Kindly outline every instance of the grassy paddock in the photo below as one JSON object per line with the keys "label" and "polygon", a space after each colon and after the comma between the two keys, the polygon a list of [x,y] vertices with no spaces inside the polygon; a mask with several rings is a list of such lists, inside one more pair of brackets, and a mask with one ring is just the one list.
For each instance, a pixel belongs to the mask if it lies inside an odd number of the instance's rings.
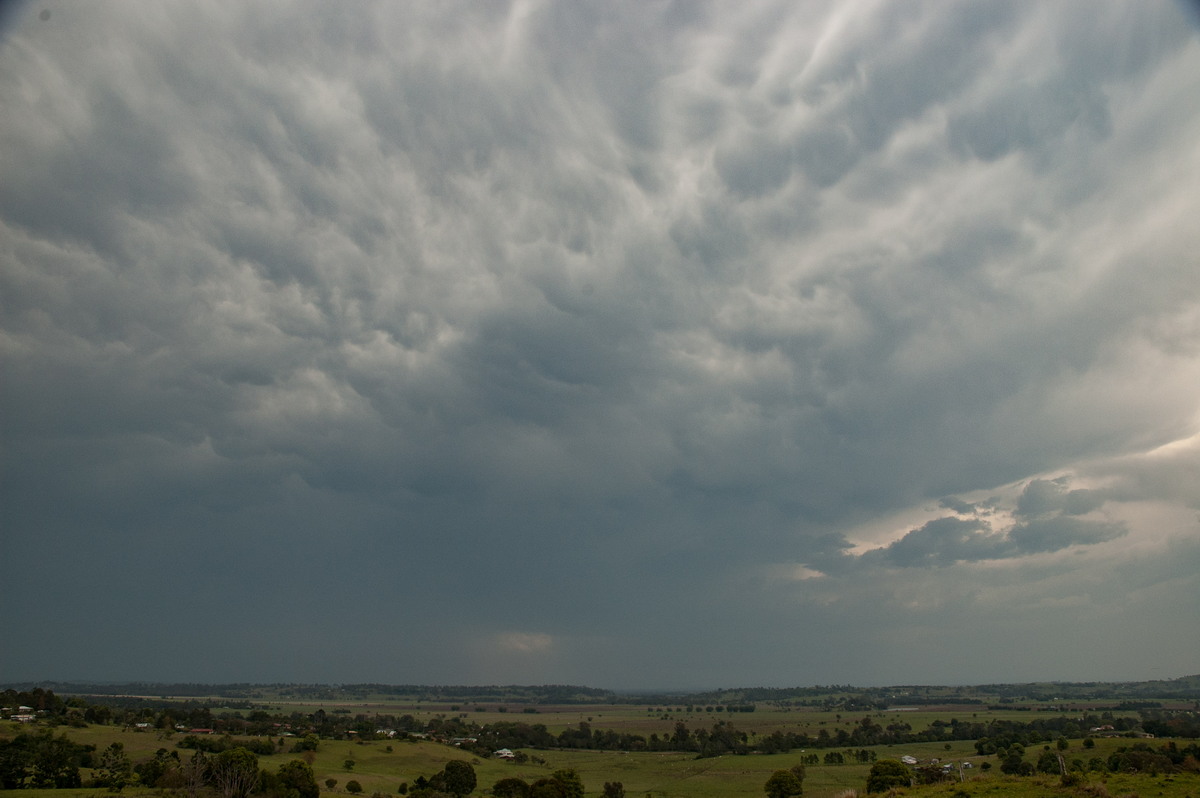
{"label": "grassy paddock", "polygon": [[[451,747],[430,742],[323,740],[311,763],[324,798],[346,798],[345,784],[353,778],[361,784],[368,798],[375,792],[394,797],[400,784],[437,773],[451,759],[465,759],[476,768],[480,795],[499,779],[513,775],[531,782],[562,767],[578,770],[590,796],[599,795],[606,781],[622,781],[629,798],[689,798],[763,796],[762,786],[773,771],[797,765],[804,751],[773,755],[726,756],[700,760],[687,753],[626,753],[587,751],[526,751],[546,762],[517,764],[476,757]],[[882,726],[904,723],[919,732],[935,721],[986,722],[993,719],[1027,722],[1051,713],[965,704],[884,711],[835,712],[760,703],[755,712],[686,711],[685,705],[536,705],[536,712],[525,712],[521,703],[401,701],[372,695],[356,701],[293,701],[267,698],[271,712],[310,714],[317,709],[353,716],[411,715],[423,722],[435,717],[463,717],[473,723],[519,722],[545,725],[552,734],[587,722],[592,728],[669,737],[678,721],[692,729],[709,728],[722,721],[753,737],[779,730],[808,733],[849,731],[865,717]],[[999,774],[996,758],[977,757],[972,740],[874,747],[878,758],[898,758],[907,754],[922,760],[971,761],[974,765],[964,782],[906,792],[926,798],[993,798],[1058,795],[1080,798],[1200,798],[1200,786],[1194,773],[1162,777],[1089,774],[1083,779],[1108,791],[1060,791],[1054,778],[1013,779]],[[150,758],[161,747],[189,758],[192,750],[175,747],[183,735],[103,726],[80,728],[57,727],[52,731],[100,750],[119,741],[134,762]],[[869,764],[809,765],[805,782],[805,798],[832,798],[849,789],[864,791]],[[1068,762],[1107,756],[1117,748],[1135,743],[1129,739],[1098,739],[1090,750],[1074,739],[1063,753]],[[101,788],[9,792],[15,798],[113,798]],[[259,757],[260,766],[271,771],[299,756],[288,751],[295,738],[285,738],[284,752]],[[122,795],[141,798],[160,795],[156,789],[127,788]],[[42,728],[0,724],[0,737]],[[1028,747],[1025,759],[1035,762],[1043,746]],[[326,779],[337,779],[334,790],[324,789]],[[840,748],[811,750],[820,757]],[[986,772],[979,766],[989,760],[994,767]],[[85,783],[94,773],[82,772]],[[1082,710],[1059,713],[1075,716]]]}

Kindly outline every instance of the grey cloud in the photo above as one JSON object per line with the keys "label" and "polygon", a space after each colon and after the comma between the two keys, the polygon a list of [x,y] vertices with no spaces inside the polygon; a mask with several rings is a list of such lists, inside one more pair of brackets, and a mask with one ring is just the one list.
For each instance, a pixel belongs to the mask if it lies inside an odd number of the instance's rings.
{"label": "grey cloud", "polygon": [[[965,564],[1095,546],[1124,532],[1107,503],[1147,497],[1196,504],[1188,457],[1135,465],[1117,460],[1187,433],[1194,414],[1194,236],[1186,225],[1196,109],[1177,70],[1196,61],[1177,35],[1140,22],[1130,56],[1100,65],[1104,47],[1074,40],[1076,22],[1102,42],[1132,7],[903,4],[865,15],[770,3],[738,9],[696,4],[369,6],[348,13],[319,4],[166,7],[153,13],[120,2],[13,16],[0,52],[0,106],[0,261],[0,340],[6,563],[51,551],[72,580],[127,560],[156,573],[221,572],[228,591],[269,570],[271,587],[362,579],[380,599],[369,620],[446,646],[453,617],[500,624],[512,595],[535,631],[563,635],[577,627],[650,665],[652,636],[695,607],[756,647],[765,639],[743,621],[780,601],[751,577],[769,563],[803,561],[830,575],[934,573],[951,583]],[[945,515],[864,556],[850,554],[849,529],[940,496]],[[1012,527],[993,526],[997,502],[960,499],[1044,473],[1073,473],[1101,457],[1105,490],[1029,480]],[[789,622],[808,630],[801,604],[820,598],[825,621],[863,606],[812,579],[797,587]],[[303,596],[315,630],[348,644],[367,632],[337,622],[358,605],[337,595],[325,609]],[[22,624],[70,617],[65,602],[41,611],[22,602]],[[98,607],[119,618],[134,596],[98,590]],[[34,585],[24,576],[0,589],[5,606]],[[446,583],[451,570],[471,575],[469,597]],[[223,602],[213,597],[201,625],[216,630]],[[1029,37],[1059,42],[1039,55],[1020,50]],[[1026,82],[1008,79],[1014,64],[1031,67]]]}
{"label": "grey cloud", "polygon": [[1019,516],[1036,517],[1051,513],[1062,513],[1068,515],[1084,515],[1100,507],[1106,501],[1103,492],[1085,489],[1069,490],[1067,481],[1064,477],[1053,480],[1038,479],[1030,481],[1022,492],[1017,504],[1016,512]]}
{"label": "grey cloud", "polygon": [[955,497],[945,497],[939,500],[939,506],[953,511],[961,515],[973,513],[976,509],[976,505]]}
{"label": "grey cloud", "polygon": [[1025,522],[1015,525],[1008,533],[1009,537],[1022,553],[1033,552],[1056,551],[1071,545],[1087,545],[1100,543],[1117,538],[1127,533],[1127,529],[1121,524],[1061,516],[1053,518]]}
{"label": "grey cloud", "polygon": [[776,190],[787,182],[791,175],[792,154],[789,148],[764,134],[752,134],[737,143],[736,147],[719,147],[714,156],[714,165],[719,175],[734,192],[746,196],[757,196]]}
{"label": "grey cloud", "polygon": [[1020,558],[1033,554],[1059,551],[1072,546],[1088,546],[1107,542],[1127,534],[1130,529],[1121,521],[1079,517],[1099,508],[1105,501],[1098,492],[1084,489],[1069,490],[1069,479],[1062,477],[1054,480],[1032,479],[1020,493],[1013,508],[1013,523],[999,527],[987,515],[1003,503],[993,499],[982,502],[968,502],[956,497],[944,497],[938,504],[959,514],[934,519],[908,532],[888,545],[856,555],[848,552],[850,545],[842,539],[828,538],[816,546],[816,553],[805,560],[808,565],[830,574],[847,574],[866,568],[942,568],[960,563]]}
{"label": "grey cloud", "polygon": [[945,566],[961,560],[993,559],[1003,548],[1003,541],[983,533],[987,531],[987,526],[977,520],[966,520],[948,517],[931,521],[920,528],[909,533],[883,550],[882,557],[890,564],[900,567]]}
{"label": "grey cloud", "polygon": [[1088,136],[1098,137],[1107,135],[1111,130],[1107,102],[1099,86],[1087,83],[1073,84],[1058,83],[1054,85],[1033,87],[1015,86],[1008,97],[989,98],[981,109],[962,113],[949,121],[949,139],[953,146],[965,148],[975,157],[985,160],[996,160],[1015,150],[1032,150],[1057,144],[1070,127],[1078,127]]}

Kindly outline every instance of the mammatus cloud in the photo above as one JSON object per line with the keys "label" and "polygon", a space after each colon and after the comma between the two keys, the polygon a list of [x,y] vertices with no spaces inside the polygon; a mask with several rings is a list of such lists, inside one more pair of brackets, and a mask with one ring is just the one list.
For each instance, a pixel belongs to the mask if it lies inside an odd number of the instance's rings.
{"label": "mammatus cloud", "polygon": [[[949,607],[967,630],[936,659],[1004,679],[969,625],[991,624],[996,640],[1063,640],[1065,628],[1138,637],[1166,628],[1150,607],[1195,605],[1196,450],[1200,291],[1195,275],[1200,109],[1190,76],[1200,71],[1200,44],[1185,5],[1133,3],[677,4],[365,4],[349,11],[319,3],[99,5],[42,1],[0,19],[0,402],[4,562],[50,562],[63,583],[96,585],[86,624],[67,595],[44,596],[37,569],[19,569],[0,589],[16,635],[59,627],[62,641],[5,654],[0,671],[38,679],[86,643],[98,677],[451,681],[503,666],[510,677],[620,685],[923,679],[921,647]],[[121,619],[153,596],[205,585],[187,637],[127,638]],[[1050,645],[1027,678],[1100,678],[1137,667],[1136,652],[1098,662]],[[1003,607],[1058,608],[1035,629],[1011,628]],[[215,645],[226,673],[184,673]],[[1193,663],[1200,651],[1179,642],[1163,667]],[[270,641],[242,607],[282,620]],[[401,675],[356,654],[368,646],[407,670]],[[272,647],[290,653],[291,674],[270,670]],[[152,628],[173,629],[167,604],[149,610]],[[881,650],[878,666],[830,651]],[[1135,601],[1110,600],[1114,579]]]}

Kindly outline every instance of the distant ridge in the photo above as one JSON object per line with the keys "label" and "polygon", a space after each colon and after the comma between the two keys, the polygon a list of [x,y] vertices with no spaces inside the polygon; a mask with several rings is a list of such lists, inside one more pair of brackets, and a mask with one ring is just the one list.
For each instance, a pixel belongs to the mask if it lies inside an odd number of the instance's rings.
{"label": "distant ridge", "polygon": [[104,696],[219,697],[241,700],[258,700],[294,697],[315,700],[409,699],[415,701],[507,702],[531,704],[656,703],[685,701],[719,704],[820,698],[835,695],[876,703],[945,703],[969,696],[977,700],[982,695],[1001,700],[1081,701],[1102,698],[1200,700],[1200,674],[1162,680],[1107,682],[1041,682],[968,685],[895,685],[883,687],[836,685],[801,687],[751,687],[697,691],[622,692],[576,685],[431,685],[364,683],[346,684],[56,681],[17,682],[0,685],[0,689],[26,691],[39,688],[57,693]]}

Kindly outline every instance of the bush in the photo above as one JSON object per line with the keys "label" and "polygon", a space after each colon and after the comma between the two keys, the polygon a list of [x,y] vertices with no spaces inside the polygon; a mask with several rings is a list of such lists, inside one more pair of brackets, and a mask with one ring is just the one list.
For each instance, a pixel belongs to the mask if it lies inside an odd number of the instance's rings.
{"label": "bush", "polygon": [[912,781],[912,775],[908,767],[899,761],[892,759],[883,759],[874,763],[868,775],[867,788],[868,793],[886,792],[897,787],[909,787]]}

